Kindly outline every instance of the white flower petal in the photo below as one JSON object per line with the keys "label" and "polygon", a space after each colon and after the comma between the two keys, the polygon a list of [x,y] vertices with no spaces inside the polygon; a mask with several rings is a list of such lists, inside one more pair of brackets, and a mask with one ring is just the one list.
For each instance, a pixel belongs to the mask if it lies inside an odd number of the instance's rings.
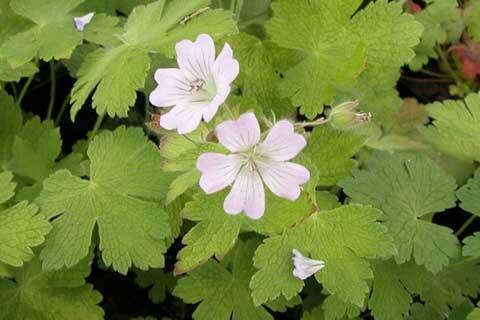
{"label": "white flower petal", "polygon": [[218,87],[228,86],[238,76],[239,72],[239,64],[237,60],[233,58],[233,52],[231,48],[227,42],[217,58],[213,64],[212,71],[216,83]]}
{"label": "white flower petal", "polygon": [[299,185],[306,183],[310,177],[309,171],[304,167],[298,164],[290,162],[262,161],[261,160],[256,162],[260,174],[263,180],[270,190],[276,195],[293,201],[298,199],[301,191]]}
{"label": "white flower petal", "polygon": [[193,101],[189,86],[188,80],[180,69],[172,68],[167,68],[163,69],[158,69],[155,73],[155,79],[158,84],[157,88],[153,91],[151,93],[149,97],[150,102],[155,106],[160,107],[167,107],[182,103],[188,103]]}
{"label": "white flower petal", "polygon": [[74,17],[74,21],[76,29],[80,31],[83,31],[86,25],[91,22],[92,19],[95,13],[93,12],[92,12],[80,17]]}
{"label": "white flower petal", "polygon": [[294,265],[293,275],[299,279],[304,280],[325,267],[325,262],[320,260],[311,259],[304,256],[297,250],[293,248],[292,253],[292,258]]}
{"label": "white flower petal", "polygon": [[268,134],[266,138],[258,147],[257,152],[277,161],[285,161],[293,158],[306,146],[306,140],[302,135],[295,133],[293,124],[286,120],[281,120],[275,124]]}
{"label": "white flower petal", "polygon": [[236,120],[225,121],[216,127],[216,135],[220,143],[231,152],[237,152],[249,150],[257,144],[260,138],[260,128],[257,119],[253,113],[245,113]]}
{"label": "white flower petal", "polygon": [[211,69],[213,65],[215,57],[215,46],[212,38],[208,35],[204,34],[200,34],[197,38],[195,42],[188,40],[183,40],[176,44],[177,62],[180,68],[187,76],[191,80],[201,79],[207,82],[210,80]]}
{"label": "white flower petal", "polygon": [[237,175],[241,167],[243,158],[239,155],[227,155],[216,153],[204,153],[197,158],[196,167],[202,174],[200,181],[200,186],[205,193],[209,194],[214,193],[223,189],[232,183]]}
{"label": "white flower petal", "polygon": [[160,124],[163,128],[168,130],[177,129],[179,134],[185,134],[194,131],[198,126],[201,120],[202,116],[202,108],[195,107],[189,106],[176,106],[171,109],[168,113],[162,115],[160,119]]}
{"label": "white flower petal", "polygon": [[246,215],[253,219],[258,219],[262,217],[265,209],[265,197],[263,184],[257,171],[253,170],[250,165],[245,165],[240,171],[230,192],[224,202],[224,211],[230,214],[237,214],[244,211]]}
{"label": "white flower petal", "polygon": [[221,104],[225,101],[228,96],[230,92],[230,87],[225,87],[227,88],[223,88],[218,91],[216,96],[215,97],[205,109],[203,113],[203,118],[207,123],[212,120]]}

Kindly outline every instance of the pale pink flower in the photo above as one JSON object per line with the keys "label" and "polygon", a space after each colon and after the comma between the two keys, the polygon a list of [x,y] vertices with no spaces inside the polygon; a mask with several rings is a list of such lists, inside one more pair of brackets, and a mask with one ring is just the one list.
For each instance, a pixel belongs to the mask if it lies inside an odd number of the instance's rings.
{"label": "pale pink flower", "polygon": [[306,183],[310,176],[309,172],[304,166],[287,161],[294,158],[306,145],[306,141],[303,136],[294,132],[294,126],[287,120],[280,121],[274,125],[263,142],[259,143],[260,139],[260,129],[258,121],[253,113],[242,114],[236,121],[225,121],[216,127],[216,135],[219,142],[232,153],[228,155],[216,153],[203,153],[197,160],[197,168],[201,171],[200,186],[207,194],[215,193],[225,188],[233,183],[233,187],[224,202],[224,210],[229,214],[237,214],[243,211],[251,218],[258,219],[263,215],[265,208],[265,196],[263,182],[277,196],[293,201],[298,199],[301,191],[299,185]]}
{"label": "pale pink flower", "polygon": [[294,265],[293,275],[299,279],[304,280],[319,271],[325,267],[325,262],[320,260],[311,259],[304,256],[297,250],[293,248],[292,253],[292,258]]}
{"label": "pale pink flower", "polygon": [[91,22],[92,19],[94,15],[94,12],[92,12],[80,17],[74,17],[74,21],[76,29],[80,31],[83,31],[86,25]]}
{"label": "pale pink flower", "polygon": [[176,44],[177,62],[180,68],[172,68],[158,69],[155,74],[155,79],[158,85],[156,89],[150,94],[150,102],[157,107],[174,107],[160,118],[160,125],[167,130],[176,129],[181,134],[189,133],[197,128],[202,119],[208,123],[214,116],[219,107],[227,98],[231,89],[230,85],[239,73],[239,62],[234,59],[231,47],[227,43],[215,60],[215,48],[213,40],[209,35],[202,34],[197,37],[195,42],[184,40]]}

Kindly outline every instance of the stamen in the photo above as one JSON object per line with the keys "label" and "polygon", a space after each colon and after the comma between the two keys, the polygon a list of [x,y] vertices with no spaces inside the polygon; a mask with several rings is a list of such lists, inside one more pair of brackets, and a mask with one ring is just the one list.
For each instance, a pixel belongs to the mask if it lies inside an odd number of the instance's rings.
{"label": "stamen", "polygon": [[206,84],[204,80],[200,79],[197,79],[190,83],[190,92],[193,94],[195,94],[201,91],[206,91]]}

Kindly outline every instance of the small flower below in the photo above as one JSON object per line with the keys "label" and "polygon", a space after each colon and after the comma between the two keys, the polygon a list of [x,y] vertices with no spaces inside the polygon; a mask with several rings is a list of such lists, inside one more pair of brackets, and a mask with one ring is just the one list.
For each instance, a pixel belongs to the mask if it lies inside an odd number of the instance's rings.
{"label": "small flower below", "polygon": [[325,267],[325,262],[320,260],[311,259],[304,256],[297,250],[293,248],[292,253],[292,258],[294,265],[293,275],[299,279],[304,280],[311,276]]}
{"label": "small flower below", "polygon": [[293,124],[285,120],[277,122],[269,132],[264,141],[260,143],[260,126],[253,112],[241,115],[236,121],[226,121],[217,126],[215,131],[220,144],[230,151],[230,155],[215,153],[205,153],[199,156],[196,164],[198,169],[202,174],[200,181],[200,187],[208,194],[214,193],[225,188],[233,183],[233,187],[224,202],[224,210],[229,214],[237,214],[243,211],[252,219],[259,219],[265,212],[265,195],[263,183],[277,196],[294,201],[301,195],[300,186],[309,180],[310,174],[306,168],[298,164],[287,161],[294,158],[306,145],[306,140],[302,135],[295,133]]}
{"label": "small flower below", "polygon": [[93,12],[92,12],[80,17],[74,17],[74,21],[76,29],[80,31],[83,31],[86,25],[91,22],[92,19],[95,13]]}
{"label": "small flower below", "polygon": [[328,115],[328,120],[332,126],[338,129],[345,130],[356,128],[360,125],[370,122],[372,117],[371,113],[356,112],[359,105],[359,101],[349,101],[336,106],[331,109]]}
{"label": "small flower below", "polygon": [[176,44],[177,61],[180,68],[158,69],[155,74],[155,79],[158,85],[156,89],[150,94],[150,102],[157,107],[174,107],[161,117],[160,125],[167,130],[176,129],[181,134],[186,134],[196,129],[202,120],[209,122],[216,114],[220,106],[227,98],[231,89],[230,85],[239,73],[239,62],[234,59],[231,47],[227,43],[215,60],[215,46],[212,38],[208,35],[204,34],[198,36],[195,42],[184,40]]}

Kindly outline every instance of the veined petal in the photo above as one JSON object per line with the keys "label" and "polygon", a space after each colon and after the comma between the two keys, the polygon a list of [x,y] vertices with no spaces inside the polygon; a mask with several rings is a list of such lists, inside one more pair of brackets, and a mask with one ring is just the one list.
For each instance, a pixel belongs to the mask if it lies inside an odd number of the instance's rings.
{"label": "veined petal", "polygon": [[225,87],[218,90],[217,94],[207,107],[205,109],[203,113],[203,118],[207,123],[212,120],[221,104],[227,99],[228,95],[230,92],[230,86],[226,87]]}
{"label": "veined petal", "polygon": [[298,164],[290,162],[262,161],[256,161],[258,170],[264,182],[273,193],[278,196],[293,201],[298,199],[301,191],[299,185],[306,183],[310,177],[309,171],[304,167]]}
{"label": "veined petal", "polygon": [[231,48],[227,42],[224,47],[213,64],[212,71],[217,87],[228,86],[238,76],[239,72],[239,64],[237,60],[233,58],[233,52]]}
{"label": "veined petal", "polygon": [[258,121],[253,113],[245,113],[236,120],[232,120],[226,121],[217,126],[215,131],[218,139],[221,144],[231,152],[236,152],[245,151],[250,149],[259,142],[260,136],[260,129]]}
{"label": "veined petal", "polygon": [[297,250],[293,248],[292,253],[292,258],[294,265],[293,275],[299,279],[304,280],[325,267],[325,262],[320,260],[311,259],[304,256]]}
{"label": "veined petal", "polygon": [[227,155],[216,153],[204,153],[198,157],[196,164],[197,169],[202,173],[199,184],[203,191],[208,194],[214,193],[223,189],[232,183],[237,175],[242,165],[242,157],[239,155]]}
{"label": "veined petal", "polygon": [[177,129],[179,134],[185,134],[193,131],[197,128],[200,123],[202,116],[202,109],[194,106],[176,106],[171,109],[168,113],[162,115],[160,119],[160,126],[168,130]]}
{"label": "veined petal", "polygon": [[74,21],[76,29],[80,31],[83,31],[86,25],[91,22],[92,19],[95,13],[93,12],[92,12],[80,17],[74,17]]}
{"label": "veined petal", "polygon": [[265,199],[264,188],[260,177],[257,171],[252,169],[251,165],[244,165],[240,171],[230,192],[224,202],[224,210],[229,214],[237,214],[244,211],[246,215],[253,219],[258,219],[262,217],[265,209]]}
{"label": "veined petal", "polygon": [[286,120],[278,121],[269,132],[266,138],[258,147],[257,152],[275,161],[285,161],[294,158],[306,145],[306,141],[303,136],[294,132],[294,127],[292,123]]}
{"label": "veined petal", "polygon": [[183,40],[176,44],[177,62],[181,70],[186,73],[187,77],[191,80],[201,79],[207,82],[209,81],[213,64],[215,59],[215,46],[212,38],[206,34],[200,34],[197,38],[195,42],[188,40]]}
{"label": "veined petal", "polygon": [[166,107],[176,105],[180,103],[187,103],[193,99],[190,90],[188,81],[180,69],[172,68],[167,68],[163,69],[158,69],[155,73],[155,79],[158,85],[156,89],[152,91],[149,97],[150,102],[155,106],[160,107]]}

